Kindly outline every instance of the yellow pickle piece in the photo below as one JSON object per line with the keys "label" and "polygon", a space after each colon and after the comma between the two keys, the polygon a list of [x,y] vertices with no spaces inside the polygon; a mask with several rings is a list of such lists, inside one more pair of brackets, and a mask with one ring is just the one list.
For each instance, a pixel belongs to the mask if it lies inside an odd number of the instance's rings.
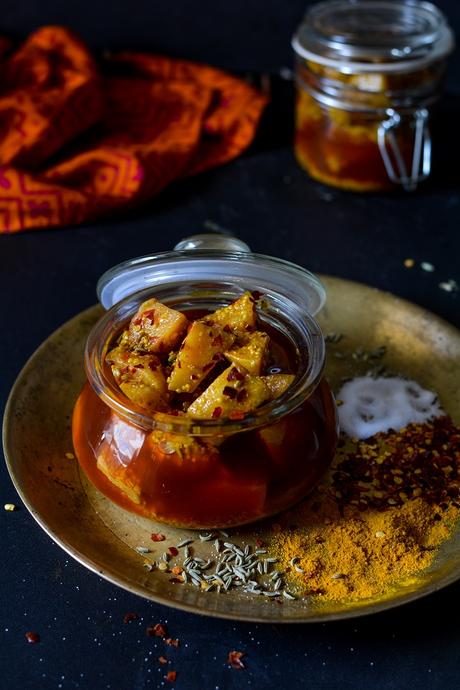
{"label": "yellow pickle piece", "polygon": [[168,352],[179,344],[188,324],[188,320],[185,315],[166,306],[153,298],[141,304],[136,314],[130,322],[127,339],[130,348],[141,352],[158,353]]}
{"label": "yellow pickle piece", "polygon": [[250,374],[259,375],[267,359],[270,337],[264,332],[256,331],[248,335],[247,340],[242,346],[234,348],[224,353],[226,358],[231,362],[237,365],[244,367]]}
{"label": "yellow pickle piece", "polygon": [[230,416],[234,413],[249,413],[271,398],[272,394],[262,377],[251,375],[242,367],[232,365],[222,372],[188,408],[187,415],[198,419],[213,419]]}
{"label": "yellow pickle piece", "polygon": [[223,328],[230,331],[236,335],[241,335],[247,333],[256,329],[256,320],[257,316],[255,306],[255,300],[249,292],[245,292],[241,297],[226,307],[221,308],[210,314],[203,319],[206,323],[218,324]]}
{"label": "yellow pickle piece", "polygon": [[271,398],[275,399],[280,396],[287,390],[294,380],[295,376],[291,374],[273,374],[261,377],[264,382],[269,389],[271,393]]}
{"label": "yellow pickle piece", "polygon": [[151,411],[156,410],[163,410],[167,405],[168,391],[165,377],[160,363],[156,355],[143,355],[127,350],[119,346],[110,351],[107,355],[106,360],[110,365],[115,380],[124,394],[131,400],[141,407]]}
{"label": "yellow pickle piece", "polygon": [[233,334],[225,331],[220,325],[211,325],[201,321],[194,321],[180,348],[168,381],[169,390],[181,393],[192,393],[200,383],[209,373],[221,358],[223,352],[231,346],[234,340]]}

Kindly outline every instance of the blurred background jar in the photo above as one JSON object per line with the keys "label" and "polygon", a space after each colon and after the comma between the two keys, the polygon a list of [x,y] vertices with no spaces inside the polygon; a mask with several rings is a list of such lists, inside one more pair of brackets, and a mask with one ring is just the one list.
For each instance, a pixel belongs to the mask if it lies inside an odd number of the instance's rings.
{"label": "blurred background jar", "polygon": [[454,47],[453,34],[440,10],[431,3],[414,0],[328,0],[314,5],[308,10],[292,41],[296,57],[296,77],[297,93],[295,139],[295,154],[301,166],[314,178],[329,185],[355,191],[376,191],[400,188],[410,191],[429,176],[431,168],[431,141],[429,125],[431,109],[440,96],[447,57]]}

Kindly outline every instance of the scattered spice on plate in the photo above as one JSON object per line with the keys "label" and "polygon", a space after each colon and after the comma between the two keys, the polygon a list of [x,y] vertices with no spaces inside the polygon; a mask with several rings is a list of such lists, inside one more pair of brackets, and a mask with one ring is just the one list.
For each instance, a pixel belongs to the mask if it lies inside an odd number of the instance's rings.
{"label": "scattered spice on plate", "polygon": [[245,656],[245,652],[235,651],[230,651],[228,655],[227,663],[234,669],[239,670],[245,669],[245,665],[242,660],[242,657]]}
{"label": "scattered spice on plate", "polygon": [[169,671],[165,677],[166,680],[170,682],[175,682],[177,677],[177,672],[172,670],[173,671]]}
{"label": "scattered spice on plate", "polygon": [[25,637],[26,637],[28,643],[33,644],[40,642],[40,637],[38,633],[31,631],[29,631],[25,633]]}
{"label": "scattered spice on plate", "polygon": [[164,534],[158,533],[152,533],[151,536],[151,540],[155,542],[160,542],[165,540],[166,538]]}
{"label": "scattered spice on plate", "polygon": [[123,620],[124,623],[127,624],[133,621],[138,619],[138,615],[136,613],[132,612],[129,612],[124,615]]}
{"label": "scattered spice on plate", "polygon": [[283,533],[272,537],[268,549],[278,557],[278,567],[285,572],[285,580],[296,595],[321,600],[349,601],[384,595],[396,584],[410,584],[419,573],[431,565],[440,544],[450,536],[453,526],[460,516],[460,428],[447,416],[421,424],[413,424],[397,432],[381,433],[365,441],[342,440],[339,450],[328,475],[310,498],[298,508],[282,515]]}

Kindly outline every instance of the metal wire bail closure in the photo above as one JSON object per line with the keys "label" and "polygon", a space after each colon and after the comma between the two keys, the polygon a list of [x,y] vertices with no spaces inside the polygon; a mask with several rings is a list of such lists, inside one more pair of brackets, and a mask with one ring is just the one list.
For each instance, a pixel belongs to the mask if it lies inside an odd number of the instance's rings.
{"label": "metal wire bail closure", "polygon": [[387,109],[388,118],[381,123],[378,128],[378,146],[389,178],[393,183],[401,185],[407,191],[413,191],[419,183],[429,176],[431,168],[431,138],[428,125],[429,113],[426,108],[421,108],[410,114],[413,119],[414,141],[411,168],[409,172],[396,137],[396,131],[404,121],[403,116],[393,109]]}

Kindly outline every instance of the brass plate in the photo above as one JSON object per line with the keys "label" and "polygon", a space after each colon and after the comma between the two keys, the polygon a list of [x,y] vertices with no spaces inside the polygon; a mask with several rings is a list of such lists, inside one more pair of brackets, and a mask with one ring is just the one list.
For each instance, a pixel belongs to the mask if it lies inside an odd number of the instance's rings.
{"label": "brass plate", "polygon": [[[447,585],[460,577],[460,529],[443,545],[435,562],[429,570],[382,598],[344,604],[326,602],[320,605],[302,601],[285,601],[281,607],[271,600],[234,590],[224,594],[204,593],[192,586],[171,583],[168,576],[158,571],[148,572],[142,566],[144,557],[135,552],[135,546],[143,545],[154,549],[154,557],[192,532],[176,530],[130,514],[112,504],[95,490],[81,475],[75,460],[65,456],[72,451],[70,423],[73,405],[84,380],[82,357],[86,336],[103,310],[97,305],[76,316],[48,338],[25,365],[12,389],[5,412],[3,435],[5,455],[11,477],[25,505],[50,537],[79,562],[113,583],[153,601],[201,614],[249,621],[284,622],[322,621],[356,616],[387,609],[418,598]],[[319,320],[325,332],[343,332],[347,337],[336,348],[353,349],[359,346],[369,350],[384,344],[389,348],[384,363],[395,371],[416,379],[423,386],[437,391],[445,409],[460,423],[460,333],[444,321],[414,305],[369,287],[335,278],[323,277],[329,298]],[[335,388],[342,376],[357,374],[355,365],[331,356],[328,360],[327,374]],[[238,544],[264,537],[264,523],[231,533],[230,539]],[[158,531],[166,534],[167,542],[152,544],[149,533]],[[198,543],[197,552],[204,556],[210,552],[210,542]]]}

